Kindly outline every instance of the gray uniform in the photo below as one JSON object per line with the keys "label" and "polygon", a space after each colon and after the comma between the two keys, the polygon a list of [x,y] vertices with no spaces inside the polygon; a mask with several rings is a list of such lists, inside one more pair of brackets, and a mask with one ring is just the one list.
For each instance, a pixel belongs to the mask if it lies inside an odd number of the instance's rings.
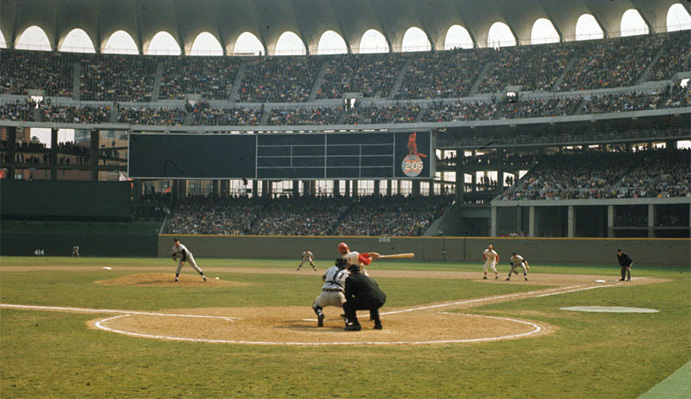
{"label": "gray uniform", "polygon": [[176,281],[179,274],[184,263],[184,262],[188,262],[199,274],[203,276],[206,282],[206,279],[202,270],[196,263],[194,257],[187,247],[180,243],[173,246],[172,251],[172,255],[174,259],[178,260],[178,266],[176,272]]}
{"label": "gray uniform", "polygon": [[345,291],[345,281],[349,275],[349,271],[344,268],[346,264],[343,258],[339,258],[334,266],[330,267],[321,278],[324,282],[322,286],[322,292],[315,300],[312,307],[318,318],[318,328],[323,326],[324,315],[322,309],[327,306],[332,306],[341,308],[346,301],[344,293]]}
{"label": "gray uniform", "polygon": [[509,261],[511,267],[508,274],[507,281],[510,280],[511,274],[513,273],[517,274],[518,272],[516,271],[519,267],[523,269],[524,279],[527,280],[527,261],[521,256],[517,254],[513,254]]}

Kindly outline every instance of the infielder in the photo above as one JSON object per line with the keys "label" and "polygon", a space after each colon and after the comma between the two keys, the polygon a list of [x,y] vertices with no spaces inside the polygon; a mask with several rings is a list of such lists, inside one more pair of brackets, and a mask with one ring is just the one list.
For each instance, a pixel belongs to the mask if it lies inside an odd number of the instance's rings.
{"label": "infielder", "polygon": [[515,270],[519,267],[523,268],[524,280],[528,282],[527,274],[527,270],[529,270],[529,266],[527,261],[520,255],[516,254],[518,253],[513,251],[512,256],[509,260],[511,267],[508,274],[506,281],[510,281],[511,275],[513,273],[517,274],[518,272]]}
{"label": "infielder", "polygon": [[318,327],[323,327],[324,315],[322,311],[325,306],[332,306],[341,308],[346,301],[344,294],[345,285],[345,281],[350,274],[346,268],[348,262],[343,258],[337,258],[334,266],[328,268],[322,277],[323,282],[321,294],[315,300],[312,307],[318,318]]}
{"label": "infielder", "polygon": [[305,249],[301,256],[301,262],[298,267],[297,270],[299,271],[304,263],[308,261],[315,271],[317,270],[315,265],[313,261],[314,257],[313,253],[307,249]]}
{"label": "infielder", "polygon": [[633,264],[633,260],[629,256],[628,254],[624,253],[621,249],[617,249],[617,256],[619,264],[620,264],[621,278],[619,281],[631,281],[631,268]]}
{"label": "infielder", "polygon": [[487,249],[484,250],[483,255],[484,266],[483,271],[484,271],[484,275],[483,279],[487,279],[487,270],[489,266],[495,272],[495,279],[498,279],[498,273],[495,265],[499,263],[499,256],[495,250],[494,252],[493,246],[489,245]]}
{"label": "infielder", "polygon": [[365,268],[367,266],[374,260],[378,259],[380,256],[380,254],[375,252],[365,253],[360,253],[356,251],[350,251],[348,245],[342,242],[338,246],[338,251],[347,262],[348,265],[355,265],[359,266],[361,271],[363,271],[364,275],[369,276]]}
{"label": "infielder", "polygon": [[175,278],[175,282],[179,282],[179,274],[184,262],[188,262],[202,277],[204,282],[206,282],[207,278],[201,269],[196,263],[192,253],[187,249],[187,247],[180,243],[180,241],[177,237],[173,239],[174,243],[172,250],[172,258],[178,261],[178,266],[176,272]]}

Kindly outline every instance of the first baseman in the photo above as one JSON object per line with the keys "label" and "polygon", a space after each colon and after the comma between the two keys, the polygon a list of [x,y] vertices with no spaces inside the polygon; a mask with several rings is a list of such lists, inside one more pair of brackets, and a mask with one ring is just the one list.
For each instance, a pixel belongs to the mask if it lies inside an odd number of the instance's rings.
{"label": "first baseman", "polygon": [[321,294],[314,300],[313,309],[318,318],[318,327],[323,327],[324,315],[322,311],[324,307],[329,306],[342,307],[346,300],[344,295],[345,281],[349,274],[346,268],[348,262],[343,258],[337,258],[334,266],[328,268],[322,277],[323,282]]}
{"label": "first baseman", "polygon": [[483,279],[487,279],[487,270],[489,266],[495,272],[495,279],[498,279],[498,273],[495,265],[499,263],[499,256],[495,250],[494,252],[493,246],[489,245],[487,249],[484,250],[483,255],[484,266],[483,270],[484,274]]}
{"label": "first baseman", "polygon": [[205,283],[207,279],[203,272],[196,263],[194,258],[191,252],[187,248],[187,247],[180,243],[180,241],[177,237],[173,239],[174,245],[172,249],[172,258],[178,261],[178,266],[176,272],[175,278],[175,282],[178,282],[180,271],[184,263],[184,262],[188,262],[202,277]]}
{"label": "first baseman", "polygon": [[307,249],[305,249],[301,256],[301,262],[298,267],[297,270],[301,270],[300,269],[305,262],[308,261],[315,271],[317,270],[315,265],[313,261],[314,257],[313,253]]}
{"label": "first baseman", "polygon": [[518,274],[516,270],[520,266],[523,270],[523,272],[525,281],[528,281],[527,274],[527,270],[529,270],[529,266],[527,261],[520,255],[516,254],[518,253],[513,251],[512,256],[509,260],[511,267],[508,274],[506,281],[509,281],[512,273]]}

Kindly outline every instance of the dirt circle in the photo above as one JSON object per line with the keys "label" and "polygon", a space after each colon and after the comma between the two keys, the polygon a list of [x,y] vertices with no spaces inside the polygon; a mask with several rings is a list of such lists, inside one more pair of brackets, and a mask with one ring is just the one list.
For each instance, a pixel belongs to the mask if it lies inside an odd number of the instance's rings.
{"label": "dirt circle", "polygon": [[96,283],[106,285],[125,286],[148,287],[207,287],[230,286],[249,286],[253,284],[248,283],[222,280],[209,277],[205,283],[200,275],[180,275],[178,283],[174,281],[175,276],[171,273],[147,273],[145,274],[135,274],[104,280],[96,281]]}
{"label": "dirt circle", "polygon": [[392,310],[382,313],[383,330],[374,330],[366,312],[357,314],[364,329],[359,332],[346,331],[338,308],[326,308],[324,327],[319,328],[315,317],[310,308],[298,307],[268,307],[264,308],[183,309],[167,311],[168,315],[159,314],[145,315],[141,314],[114,316],[90,322],[92,327],[122,334],[146,338],[219,343],[279,345],[404,344],[421,344],[478,342],[538,335],[551,331],[549,327],[517,319],[465,314],[448,309]]}

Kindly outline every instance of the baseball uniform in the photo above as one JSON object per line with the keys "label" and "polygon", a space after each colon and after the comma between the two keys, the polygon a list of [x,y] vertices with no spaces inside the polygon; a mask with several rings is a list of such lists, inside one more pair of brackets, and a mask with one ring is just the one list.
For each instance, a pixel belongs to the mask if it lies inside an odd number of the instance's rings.
{"label": "baseball uniform", "polygon": [[516,273],[517,275],[516,269],[520,266],[523,270],[524,278],[527,282],[527,261],[521,256],[517,254],[513,254],[509,261],[511,267],[506,281],[509,281],[512,273]]}
{"label": "baseball uniform", "polygon": [[301,258],[301,262],[296,270],[300,270],[301,266],[306,262],[310,263],[314,270],[316,270],[316,267],[313,261],[314,256],[312,252],[308,250],[306,250],[302,253]]}
{"label": "baseball uniform", "polygon": [[483,269],[485,276],[484,278],[486,279],[487,269],[490,268],[494,271],[495,275],[495,279],[498,278],[498,273],[496,268],[496,264],[499,258],[497,252],[492,249],[486,248],[483,253],[483,258],[485,261]]}
{"label": "baseball uniform", "polygon": [[318,326],[322,328],[324,317],[322,310],[324,307],[329,306],[341,307],[346,300],[344,294],[345,281],[350,273],[345,268],[346,264],[344,259],[338,258],[335,266],[329,267],[322,277],[323,282],[322,291],[315,300],[313,305],[313,309],[318,318]]}
{"label": "baseball uniform", "polygon": [[178,261],[178,268],[177,266],[175,281],[178,281],[178,277],[184,262],[188,262],[203,278],[206,283],[206,277],[201,269],[197,264],[192,253],[188,250],[186,246],[180,243],[178,243],[172,247],[172,257]]}

